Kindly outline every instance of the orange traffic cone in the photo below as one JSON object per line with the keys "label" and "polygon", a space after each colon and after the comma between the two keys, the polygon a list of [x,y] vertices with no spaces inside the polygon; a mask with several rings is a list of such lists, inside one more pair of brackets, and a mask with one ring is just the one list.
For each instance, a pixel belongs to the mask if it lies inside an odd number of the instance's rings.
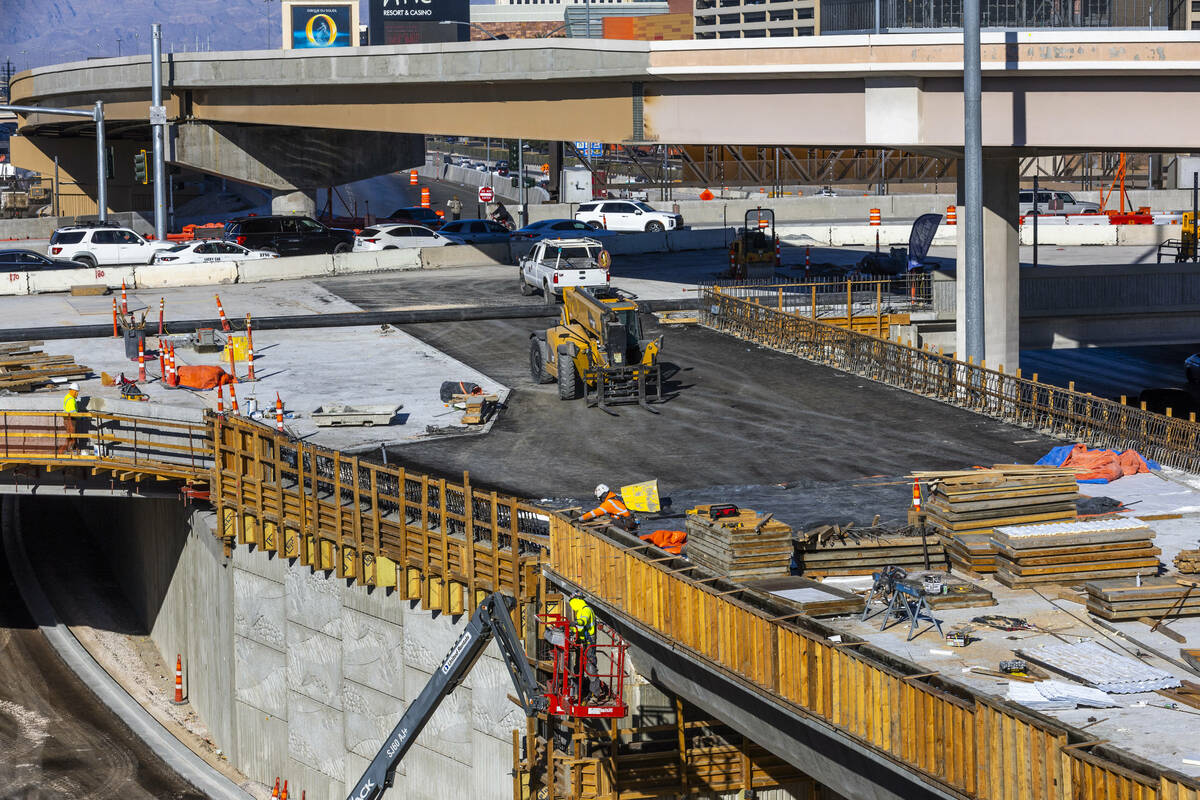
{"label": "orange traffic cone", "polygon": [[240,413],[238,401],[236,395],[235,384],[230,384],[231,414],[235,415],[239,415]]}
{"label": "orange traffic cone", "polygon": [[222,326],[222,330],[227,332],[232,330],[224,309],[219,297],[219,295],[214,295],[217,305],[220,321]]}
{"label": "orange traffic cone", "polygon": [[279,433],[283,433],[284,429],[283,406],[279,393],[277,392],[276,404],[275,408],[276,414],[276,428]]}
{"label": "orange traffic cone", "polygon": [[280,796],[281,800],[287,800],[288,796],[288,781],[285,779],[283,783],[283,787],[282,792]]}
{"label": "orange traffic cone", "polygon": [[255,381],[254,360],[254,352],[252,336],[252,330],[251,315],[247,313],[246,318],[247,355],[248,371],[248,380],[252,382]]}
{"label": "orange traffic cone", "polygon": [[121,294],[121,310],[123,315],[128,315],[127,294],[125,281],[122,281]]}
{"label": "orange traffic cone", "polygon": [[218,414],[224,414],[224,400],[223,385],[218,383],[217,405],[216,409]]}
{"label": "orange traffic cone", "polygon": [[118,310],[116,297],[114,297],[112,303],[113,336],[115,338],[119,338],[118,325]]}
{"label": "orange traffic cone", "polygon": [[158,324],[158,336],[161,337],[164,333],[164,321],[165,299],[164,297],[160,297],[160,304]]}
{"label": "orange traffic cone", "polygon": [[280,796],[280,782],[277,776],[271,797],[277,800]]}
{"label": "orange traffic cone", "polygon": [[141,383],[147,380],[145,365],[145,355],[144,338],[139,337],[138,342],[138,366],[139,364],[138,379]]}
{"label": "orange traffic cone", "polygon": [[230,372],[233,378],[234,383],[238,383],[238,376],[236,368],[236,362],[234,349],[232,339],[227,343],[226,347],[228,354],[230,368]]}
{"label": "orange traffic cone", "polygon": [[922,502],[919,481],[914,480],[913,488],[912,501],[913,508],[918,511],[921,509]]}
{"label": "orange traffic cone", "polygon": [[181,655],[177,654],[177,662],[175,676],[175,693],[172,703],[176,705],[181,705],[185,703],[183,692],[182,669]]}

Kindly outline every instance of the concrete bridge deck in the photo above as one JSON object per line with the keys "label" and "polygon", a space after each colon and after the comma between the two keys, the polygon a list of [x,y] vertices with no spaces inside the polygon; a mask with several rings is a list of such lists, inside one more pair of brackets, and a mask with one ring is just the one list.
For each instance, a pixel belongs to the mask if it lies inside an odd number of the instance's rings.
{"label": "concrete bridge deck", "polygon": [[[1076,798],[1128,797],[1197,800],[1200,783],[1114,747],[1100,746],[1080,730],[974,691],[875,647],[837,647],[820,623],[786,613],[741,587],[688,577],[692,567],[647,555],[644,546],[577,527],[568,518],[470,484],[369,462],[288,438],[252,421],[208,415],[183,449],[174,448],[178,423],[147,416],[137,421],[140,439],[128,454],[106,448],[69,456],[61,451],[61,413],[33,411],[4,433],[6,475],[30,483],[33,472],[49,469],[68,477],[102,473],[119,483],[191,481],[193,498],[207,498],[216,511],[214,541],[241,560],[287,559],[354,585],[377,587],[452,617],[471,609],[482,593],[500,588],[523,601],[522,627],[531,643],[536,637],[530,612],[543,598],[542,569],[563,585],[581,585],[623,626],[641,654],[640,671],[751,735],[745,709],[762,711],[754,717],[754,741],[837,789],[869,797]],[[1142,449],[1186,460],[1196,447],[1193,427],[1137,413],[1104,421],[1113,404],[1090,404],[1062,390],[1049,402],[1004,389],[1007,384],[977,381],[963,364],[929,391],[980,412],[1014,420],[1027,411],[1042,425],[1097,441],[1135,431]],[[772,324],[773,311],[753,303],[735,302],[715,295],[706,299],[720,308],[718,327],[788,350],[789,329]],[[875,343],[874,364],[890,364],[882,341],[841,332],[840,342]],[[827,331],[824,349],[837,353],[834,331]],[[934,376],[912,360],[911,375]],[[694,670],[706,676],[695,688]]]}

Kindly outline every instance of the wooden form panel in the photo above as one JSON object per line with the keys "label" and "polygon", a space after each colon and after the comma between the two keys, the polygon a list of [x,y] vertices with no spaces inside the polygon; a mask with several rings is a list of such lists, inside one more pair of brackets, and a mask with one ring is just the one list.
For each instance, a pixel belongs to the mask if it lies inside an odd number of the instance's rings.
{"label": "wooden form panel", "polygon": [[759,686],[781,702],[834,725],[850,737],[960,794],[991,800],[1062,800],[1115,798],[1200,800],[1200,783],[1173,773],[1153,776],[1136,773],[1083,749],[1096,743],[1068,744],[1068,731],[981,694],[953,695],[931,684],[927,675],[907,676],[850,646],[842,646],[705,585],[691,580],[644,556],[554,514],[551,518],[550,568],[705,660]]}
{"label": "wooden form panel", "polygon": [[291,441],[266,426],[238,418],[213,417],[216,466],[212,499],[238,543],[251,544],[365,585],[396,587],[404,598],[420,600],[423,607],[451,614],[468,613],[485,594],[499,589],[525,602],[537,594],[536,574],[545,543],[542,513],[514,498],[472,488],[466,475],[460,484],[391,466],[371,463],[333,451]]}

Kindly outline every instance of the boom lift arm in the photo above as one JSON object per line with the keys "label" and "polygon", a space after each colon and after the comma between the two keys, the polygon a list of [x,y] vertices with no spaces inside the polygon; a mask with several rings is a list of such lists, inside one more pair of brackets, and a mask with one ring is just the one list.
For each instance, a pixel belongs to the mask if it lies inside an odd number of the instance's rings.
{"label": "boom lift arm", "polygon": [[479,605],[456,642],[421,693],[410,705],[349,796],[347,800],[377,800],[392,785],[396,768],[441,703],[470,672],[490,641],[496,640],[515,688],[517,698],[528,716],[547,709],[547,699],[541,692],[535,675],[526,658],[509,615],[516,601],[496,591]]}

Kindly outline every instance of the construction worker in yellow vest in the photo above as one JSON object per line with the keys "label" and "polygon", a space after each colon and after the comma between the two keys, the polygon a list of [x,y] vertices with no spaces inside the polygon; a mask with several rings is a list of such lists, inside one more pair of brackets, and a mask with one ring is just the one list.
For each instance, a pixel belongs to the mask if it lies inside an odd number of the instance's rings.
{"label": "construction worker in yellow vest", "polygon": [[78,412],[78,401],[80,389],[78,383],[71,383],[62,401],[62,407],[64,414],[64,426],[67,436],[65,450],[69,452],[77,449],[78,445],[75,436],[78,429],[78,422],[75,416]]}
{"label": "construction worker in yellow vest", "polygon": [[582,668],[580,698],[586,702],[601,702],[608,696],[609,688],[598,678],[597,628],[595,614],[581,592],[576,592],[571,595],[568,604],[571,633],[581,653],[581,661],[577,662],[576,669]]}

